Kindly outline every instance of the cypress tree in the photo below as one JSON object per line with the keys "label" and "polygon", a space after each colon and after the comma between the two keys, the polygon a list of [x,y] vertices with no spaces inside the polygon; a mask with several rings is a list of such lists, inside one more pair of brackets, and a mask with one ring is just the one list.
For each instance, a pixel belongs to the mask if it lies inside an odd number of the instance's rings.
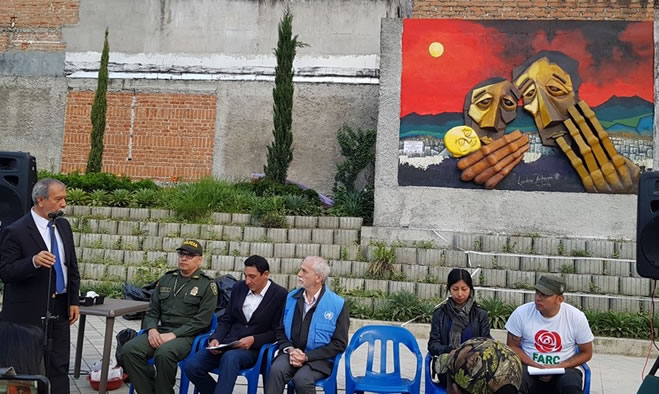
{"label": "cypress tree", "polygon": [[106,114],[107,102],[106,97],[108,78],[108,64],[109,56],[108,29],[106,28],[103,48],[98,76],[97,87],[94,102],[92,106],[91,113],[92,130],[91,135],[91,147],[88,158],[86,173],[101,172],[103,151],[104,147],[103,143],[106,120]]}
{"label": "cypress tree", "polygon": [[298,42],[297,37],[292,35],[292,23],[293,17],[291,11],[287,7],[278,28],[278,40],[277,47],[274,51],[277,61],[275,72],[275,86],[273,90],[273,120],[274,126],[273,131],[274,141],[268,146],[267,163],[264,169],[266,179],[280,183],[285,183],[289,165],[293,158],[293,151],[292,147],[293,135],[291,130],[293,102],[293,63],[296,53],[296,48],[306,46],[303,42]]}

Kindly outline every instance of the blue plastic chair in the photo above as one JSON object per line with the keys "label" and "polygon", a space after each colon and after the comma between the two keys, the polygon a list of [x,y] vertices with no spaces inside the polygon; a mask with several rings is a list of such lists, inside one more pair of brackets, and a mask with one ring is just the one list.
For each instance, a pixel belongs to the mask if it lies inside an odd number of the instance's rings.
{"label": "blue plastic chair", "polygon": [[427,352],[424,362],[424,368],[425,374],[424,372],[425,382],[425,394],[446,394],[446,388],[434,383],[431,377],[432,376],[431,363],[432,356]]}
{"label": "blue plastic chair", "polygon": [[[419,349],[416,339],[410,331],[402,327],[372,325],[359,328],[353,335],[345,353],[345,367],[346,393],[362,392],[367,391],[385,393],[395,392],[416,394],[420,392],[423,357]],[[416,357],[417,363],[415,375],[413,379],[402,378],[400,368],[400,344],[405,345]],[[356,377],[351,372],[351,353],[364,343],[368,343],[368,350],[365,375]],[[394,371],[387,374],[387,342],[392,342]],[[380,352],[380,366],[379,371],[374,370],[374,352],[375,344],[377,340],[381,341]]]}
{"label": "blue plastic chair", "polygon": [[[239,376],[242,376],[246,378],[248,383],[247,392],[249,394],[256,394],[257,392],[259,376],[261,373],[261,369],[264,355],[268,349],[273,345],[271,344],[264,344],[260,349],[259,354],[254,366],[239,371]],[[202,350],[208,337],[207,335],[206,338],[203,342],[200,342],[198,351]],[[268,369],[263,371],[263,378],[264,386],[267,377]],[[216,374],[219,374],[219,367],[209,372]],[[193,383],[194,391],[193,389],[194,394],[199,394],[199,391]]]}
{"label": "blue plastic chair", "polygon": [[[327,377],[316,381],[315,384],[316,387],[321,387],[326,394],[337,394],[337,382],[338,366],[343,353],[340,353],[335,356],[334,361],[333,368],[331,374]],[[267,367],[266,372],[268,376],[269,374],[270,367],[273,360],[275,351],[277,350],[278,346],[277,344],[273,344],[268,351],[267,362]],[[295,386],[292,380],[287,383],[287,394],[293,394]]]}
{"label": "blue plastic chair", "polygon": [[586,394],[590,394],[591,376],[591,371],[587,363],[584,363],[581,365],[584,371],[584,382],[583,393]]}
{"label": "blue plastic chair", "polygon": [[[210,330],[206,333],[202,334],[196,336],[194,340],[189,354],[182,360],[178,364],[181,371],[181,378],[180,383],[179,394],[187,394],[190,382],[187,376],[184,371],[185,362],[189,360],[194,354],[197,350],[200,345],[205,343],[210,334],[214,332],[217,327],[217,317],[214,313],[211,320]],[[132,382],[129,387],[129,394],[134,394],[134,387]],[[138,336],[144,334],[146,331],[143,329],[138,332]],[[148,363],[152,365],[154,363],[153,359],[149,359]]]}

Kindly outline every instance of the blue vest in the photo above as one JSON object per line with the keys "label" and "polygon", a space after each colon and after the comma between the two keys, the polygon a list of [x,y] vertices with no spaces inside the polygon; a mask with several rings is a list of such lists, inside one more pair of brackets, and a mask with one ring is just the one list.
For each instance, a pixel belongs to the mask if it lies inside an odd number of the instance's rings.
{"label": "blue vest", "polygon": [[[329,344],[335,330],[338,317],[342,310],[345,300],[333,292],[325,286],[325,290],[317,304],[311,319],[309,330],[309,335],[304,352]],[[297,301],[294,295],[300,292],[300,297],[304,297],[303,290],[296,289],[290,292],[287,297],[283,319],[283,324],[287,338],[291,341],[291,329]]]}

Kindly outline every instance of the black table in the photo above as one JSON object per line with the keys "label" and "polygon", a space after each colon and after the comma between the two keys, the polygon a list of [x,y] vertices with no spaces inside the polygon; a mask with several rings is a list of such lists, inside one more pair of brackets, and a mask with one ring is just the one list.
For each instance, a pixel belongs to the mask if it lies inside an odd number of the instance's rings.
{"label": "black table", "polygon": [[115,299],[106,299],[102,305],[84,306],[80,306],[80,316],[78,329],[74,371],[74,377],[79,379],[84,338],[85,324],[87,315],[98,316],[106,316],[106,323],[102,358],[101,377],[99,391],[100,394],[106,394],[109,363],[112,344],[114,334],[113,331],[115,318],[130,313],[143,312],[148,309],[149,302]]}

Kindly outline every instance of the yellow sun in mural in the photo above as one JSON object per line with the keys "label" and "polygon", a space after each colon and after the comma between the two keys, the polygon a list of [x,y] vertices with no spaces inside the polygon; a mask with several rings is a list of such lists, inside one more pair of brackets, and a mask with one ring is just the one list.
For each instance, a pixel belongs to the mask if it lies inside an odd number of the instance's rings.
{"label": "yellow sun in mural", "polygon": [[438,42],[434,42],[432,43],[431,43],[428,49],[429,52],[431,56],[436,58],[441,56],[444,52],[444,45]]}

